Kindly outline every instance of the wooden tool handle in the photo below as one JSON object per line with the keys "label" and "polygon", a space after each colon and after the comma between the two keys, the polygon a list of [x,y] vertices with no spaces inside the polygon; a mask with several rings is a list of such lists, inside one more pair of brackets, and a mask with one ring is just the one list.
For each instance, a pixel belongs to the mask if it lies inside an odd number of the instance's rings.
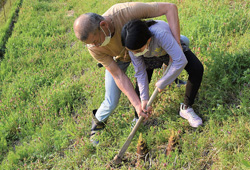
{"label": "wooden tool handle", "polygon": [[[118,154],[118,155],[115,156],[114,160],[115,164],[119,164],[121,161],[121,159],[131,142],[141,123],[144,119],[144,117],[140,116],[139,119],[131,132],[128,137],[126,141],[121,149]],[[158,87],[156,87],[148,102],[146,107],[152,106],[151,105],[153,102],[158,93]],[[163,75],[164,76],[168,71],[172,63],[173,62],[170,62]]]}

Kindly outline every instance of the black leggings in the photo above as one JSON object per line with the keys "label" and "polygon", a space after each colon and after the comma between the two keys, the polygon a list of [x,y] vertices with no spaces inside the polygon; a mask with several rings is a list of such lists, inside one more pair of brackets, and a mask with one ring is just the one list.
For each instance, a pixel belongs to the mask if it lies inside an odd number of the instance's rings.
{"label": "black leggings", "polygon": [[[189,51],[184,52],[188,62],[185,68],[184,68],[187,72],[189,76],[187,82],[186,86],[186,90],[184,98],[184,104],[188,106],[192,106],[194,102],[196,96],[202,80],[204,69],[202,64],[199,60],[191,50],[187,50]],[[154,69],[147,69],[148,80],[149,82],[150,83]],[[136,84],[135,90],[138,95],[139,96],[140,96],[139,87],[137,81]],[[138,118],[136,111],[135,112],[135,117]]]}

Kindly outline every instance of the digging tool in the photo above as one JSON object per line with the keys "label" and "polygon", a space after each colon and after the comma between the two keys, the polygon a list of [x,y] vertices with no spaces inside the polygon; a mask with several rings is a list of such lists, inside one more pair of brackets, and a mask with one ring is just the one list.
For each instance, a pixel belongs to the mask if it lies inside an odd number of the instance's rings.
{"label": "digging tool", "polygon": [[[115,164],[120,164],[122,160],[123,159],[121,159],[131,142],[141,123],[144,119],[144,117],[140,116],[139,119],[134,127],[131,132],[123,146],[119,152],[114,158],[114,160],[113,158]],[[158,88],[156,87],[147,104],[146,109],[153,103],[153,101],[157,95],[158,93]],[[172,61],[170,61],[169,64],[164,73],[163,76],[167,73],[172,63]]]}

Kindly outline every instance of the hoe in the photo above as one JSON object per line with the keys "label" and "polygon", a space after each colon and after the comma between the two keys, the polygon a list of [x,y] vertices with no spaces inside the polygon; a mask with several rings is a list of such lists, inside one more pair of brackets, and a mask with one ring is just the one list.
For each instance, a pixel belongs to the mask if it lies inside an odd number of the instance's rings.
{"label": "hoe", "polygon": [[[123,146],[119,152],[114,158],[114,160],[113,158],[115,164],[120,164],[122,162],[122,158],[124,154],[129,146],[133,138],[139,127],[141,123],[144,119],[144,117],[140,116],[139,119],[129,135],[126,141]],[[158,93],[158,88],[156,87],[154,91],[147,104],[146,108],[150,106],[153,102],[153,101],[157,95]],[[170,61],[167,68],[166,69],[163,75],[164,77],[165,73],[166,75],[172,63],[171,61]]]}

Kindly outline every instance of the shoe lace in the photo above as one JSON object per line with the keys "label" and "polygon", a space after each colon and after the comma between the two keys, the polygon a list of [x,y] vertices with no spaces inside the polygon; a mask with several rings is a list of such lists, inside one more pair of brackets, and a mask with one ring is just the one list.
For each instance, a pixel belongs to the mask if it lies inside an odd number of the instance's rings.
{"label": "shoe lace", "polygon": [[195,118],[194,119],[198,117],[197,115],[192,108],[188,108],[188,113],[193,117],[191,118]]}

